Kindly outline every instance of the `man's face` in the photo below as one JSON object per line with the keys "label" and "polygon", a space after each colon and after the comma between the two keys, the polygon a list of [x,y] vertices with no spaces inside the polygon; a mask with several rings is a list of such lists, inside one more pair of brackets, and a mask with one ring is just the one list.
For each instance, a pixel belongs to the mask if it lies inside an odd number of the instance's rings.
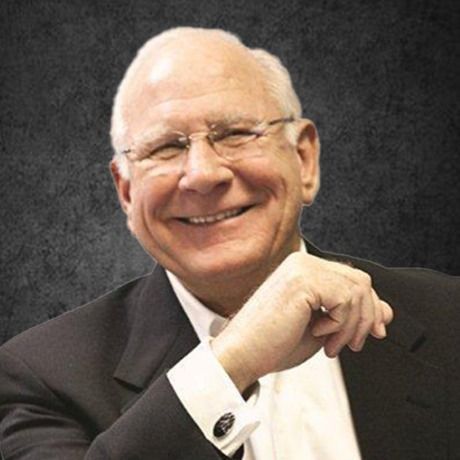
{"label": "man's face", "polygon": [[[267,273],[299,246],[297,223],[302,203],[313,201],[318,177],[316,132],[311,124],[300,122],[297,127],[303,134],[297,146],[288,142],[282,125],[273,126],[268,134],[251,143],[249,156],[233,162],[218,156],[206,139],[196,140],[185,155],[181,168],[168,174],[160,174],[146,163],[132,161],[130,180],[121,179],[115,165],[111,165],[122,205],[127,215],[129,228],[148,252],[162,265],[174,273],[190,287],[198,284],[236,280]],[[260,74],[252,59],[227,44],[211,44],[194,54],[170,49],[158,55],[141,70],[125,96],[126,101],[124,114],[128,125],[127,138],[134,144],[177,130],[187,134],[209,131],[211,124],[235,118],[268,121],[285,116],[264,88]],[[200,217],[222,217],[225,211],[225,219],[205,223]]]}

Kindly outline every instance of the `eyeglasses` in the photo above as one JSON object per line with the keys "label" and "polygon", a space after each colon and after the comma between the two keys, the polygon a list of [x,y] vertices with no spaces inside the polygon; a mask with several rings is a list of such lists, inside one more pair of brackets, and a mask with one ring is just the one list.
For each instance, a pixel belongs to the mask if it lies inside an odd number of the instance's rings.
{"label": "eyeglasses", "polygon": [[160,167],[168,169],[182,163],[185,153],[191,148],[192,142],[205,138],[219,156],[229,161],[237,161],[251,156],[251,148],[253,143],[262,137],[267,135],[273,126],[292,122],[296,119],[290,116],[256,124],[242,121],[232,125],[213,125],[208,132],[198,132],[187,135],[178,131],[173,131],[160,139],[147,142],[141,142],[131,148],[121,151],[128,156],[132,161],[144,163],[154,167]]}

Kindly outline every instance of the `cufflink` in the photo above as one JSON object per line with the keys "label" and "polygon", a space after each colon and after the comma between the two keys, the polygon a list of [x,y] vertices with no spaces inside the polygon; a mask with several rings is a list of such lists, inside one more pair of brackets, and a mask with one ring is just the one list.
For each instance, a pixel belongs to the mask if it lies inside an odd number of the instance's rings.
{"label": "cufflink", "polygon": [[230,431],[233,426],[235,421],[235,417],[233,413],[229,412],[221,416],[217,421],[214,426],[213,430],[213,434],[216,438],[220,438],[225,436]]}

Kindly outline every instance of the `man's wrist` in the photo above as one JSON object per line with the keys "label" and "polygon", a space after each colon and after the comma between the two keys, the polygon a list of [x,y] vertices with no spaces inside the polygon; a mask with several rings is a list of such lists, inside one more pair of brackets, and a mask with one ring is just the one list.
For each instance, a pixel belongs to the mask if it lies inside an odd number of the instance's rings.
{"label": "man's wrist", "polygon": [[214,339],[210,341],[210,346],[211,350],[225,371],[229,376],[240,393],[242,394],[258,380],[259,376],[256,375],[245,362],[244,358],[244,354],[235,347],[230,345],[224,340],[218,336]]}

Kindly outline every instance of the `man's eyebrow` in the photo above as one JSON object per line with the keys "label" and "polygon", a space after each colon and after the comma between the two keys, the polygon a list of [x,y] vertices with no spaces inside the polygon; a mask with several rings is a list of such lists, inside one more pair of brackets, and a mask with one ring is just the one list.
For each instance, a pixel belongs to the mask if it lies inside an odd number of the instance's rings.
{"label": "man's eyebrow", "polygon": [[134,139],[134,144],[137,145],[159,141],[161,142],[165,138],[175,132],[171,128],[171,127],[165,124],[160,124],[144,132],[136,139]]}
{"label": "man's eyebrow", "polygon": [[206,119],[206,124],[209,126],[217,125],[217,126],[237,124],[242,122],[251,123],[257,123],[261,121],[253,116],[238,114],[232,115],[228,114],[230,115],[218,116],[210,117]]}

